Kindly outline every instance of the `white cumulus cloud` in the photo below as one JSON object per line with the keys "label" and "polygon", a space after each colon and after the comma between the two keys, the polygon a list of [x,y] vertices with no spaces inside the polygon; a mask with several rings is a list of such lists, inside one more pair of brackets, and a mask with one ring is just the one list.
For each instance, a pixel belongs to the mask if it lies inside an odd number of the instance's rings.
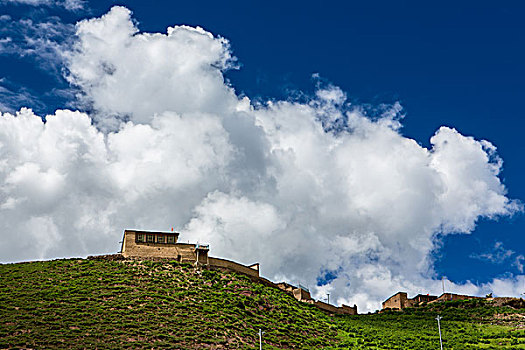
{"label": "white cumulus cloud", "polygon": [[111,120],[108,116],[128,116],[133,122],[148,123],[156,113],[161,113],[167,110],[178,113],[204,112],[225,114],[235,109],[237,99],[232,89],[225,84],[222,71],[231,67],[232,60],[227,41],[221,38],[216,38],[202,29],[183,26],[171,27],[167,29],[167,34],[155,33],[139,33],[137,28],[130,18],[130,11],[122,7],[113,7],[109,13],[101,17],[81,22],[77,26],[77,33],[80,39],[69,56],[68,68],[70,73],[68,77],[70,82],[82,88],[84,103],[91,105],[98,112],[96,121],[107,124]]}
{"label": "white cumulus cloud", "polygon": [[[441,127],[432,138],[428,149],[399,133],[401,107],[396,104],[373,120],[345,104],[346,94],[335,86],[321,87],[308,103],[281,101],[254,104],[246,97],[239,97],[224,78],[223,71],[236,67],[227,40],[200,29],[176,25],[164,33],[140,33],[128,9],[116,6],[103,16],[77,23],[74,48],[64,54],[69,82],[81,90],[80,101],[91,113],[61,110],[47,117],[45,125],[29,108],[0,116],[0,219],[2,223],[0,256],[5,261],[116,252],[123,228],[167,229],[173,226],[182,231],[181,239],[211,243],[211,255],[234,259],[244,263],[260,262],[264,276],[309,285],[317,296],[329,290],[336,302],[357,303],[361,311],[377,309],[384,298],[397,291],[440,293],[441,282],[435,279],[431,258],[438,234],[470,233],[480,217],[495,218],[515,213],[522,207],[506,196],[506,190],[498,176],[503,164],[491,143],[464,136],[453,128]],[[499,279],[481,287],[470,283],[451,285],[459,293],[517,293],[522,277],[511,279]]]}

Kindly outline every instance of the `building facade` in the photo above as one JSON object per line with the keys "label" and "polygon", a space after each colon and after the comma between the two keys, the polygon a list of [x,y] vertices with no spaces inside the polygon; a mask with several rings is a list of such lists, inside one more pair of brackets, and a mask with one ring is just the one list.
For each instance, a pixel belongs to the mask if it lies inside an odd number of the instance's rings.
{"label": "building facade", "polygon": [[386,300],[382,303],[382,309],[387,309],[400,310],[404,308],[412,306],[412,302],[408,299],[407,294],[406,292],[398,292]]}
{"label": "building facade", "polygon": [[437,296],[426,294],[418,294],[418,295],[411,299],[414,303],[416,305],[427,302],[427,303],[437,299]]}
{"label": "building facade", "polygon": [[197,263],[205,265],[209,265],[208,256],[209,246],[200,244],[178,243],[179,232],[159,232],[151,231],[125,230],[121,248],[121,254],[125,257],[152,258],[167,258],[176,260],[180,262]]}

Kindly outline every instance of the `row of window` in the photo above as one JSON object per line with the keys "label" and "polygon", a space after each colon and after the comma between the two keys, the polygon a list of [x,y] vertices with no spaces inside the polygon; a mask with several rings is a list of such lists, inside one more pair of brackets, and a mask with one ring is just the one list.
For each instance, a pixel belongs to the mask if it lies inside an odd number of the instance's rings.
{"label": "row of window", "polygon": [[167,234],[167,235],[160,234],[154,235],[156,234],[145,234],[137,233],[136,236],[136,242],[139,243],[151,243],[172,244],[176,243],[176,236]]}

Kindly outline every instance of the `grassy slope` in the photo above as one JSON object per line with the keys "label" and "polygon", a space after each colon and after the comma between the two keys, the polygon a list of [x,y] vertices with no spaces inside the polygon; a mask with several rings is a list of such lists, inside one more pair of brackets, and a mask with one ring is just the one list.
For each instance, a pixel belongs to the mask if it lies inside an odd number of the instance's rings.
{"label": "grassy slope", "polygon": [[525,349],[525,328],[516,329],[521,315],[525,315],[525,310],[513,310],[509,308],[490,308],[478,303],[466,302],[450,303],[399,313],[330,317],[311,305],[301,303],[281,291],[251,281],[247,277],[232,273],[209,271],[197,272],[192,266],[175,263],[90,260],[73,259],[55,261],[0,265],[0,348],[108,348],[121,349],[160,348],[173,349],[214,348],[218,349],[255,348],[258,344],[258,328],[266,329],[264,349],[300,348],[311,349],[361,348],[366,349],[439,349],[435,317],[438,312],[444,317],[442,323],[446,349],[492,348],[497,349]]}
{"label": "grassy slope", "polygon": [[[354,316],[336,320],[343,341],[338,345],[339,348],[386,349],[439,349],[439,340],[436,317],[439,313],[442,317],[441,326],[445,349],[525,349],[525,318],[525,309],[515,310],[508,307],[491,307],[483,300],[457,301],[419,308],[407,309],[403,312],[389,312],[378,314]],[[504,314],[508,319],[500,319]],[[356,322],[352,322],[353,317]]]}
{"label": "grassy slope", "polygon": [[227,348],[253,348],[258,340],[257,332],[259,328],[272,329],[264,335],[266,342],[277,348],[287,348],[305,344],[312,348],[328,342],[330,337],[336,335],[335,327],[329,324],[329,319],[314,308],[295,301],[292,297],[277,290],[252,282],[246,276],[205,270],[199,275],[191,265],[173,263],[88,260],[64,260],[58,261],[0,265],[0,344],[0,348],[9,347],[60,348],[151,348],[201,348],[211,346]]}

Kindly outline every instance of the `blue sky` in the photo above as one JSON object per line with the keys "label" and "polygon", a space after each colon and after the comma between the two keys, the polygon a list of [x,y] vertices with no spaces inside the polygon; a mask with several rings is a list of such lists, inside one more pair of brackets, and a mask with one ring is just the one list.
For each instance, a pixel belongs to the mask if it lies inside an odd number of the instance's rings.
{"label": "blue sky", "polygon": [[[42,4],[35,6],[4,1],[0,7],[0,14],[9,15],[11,22],[28,17],[35,22],[51,20],[61,25],[56,34],[43,33],[47,38],[62,43],[72,40],[74,28],[68,25],[85,18],[102,16],[114,5],[123,5],[130,9],[141,32],[165,32],[166,27],[183,24],[201,27],[228,40],[240,69],[228,69],[224,75],[238,95],[246,95],[253,101],[306,99],[314,95],[317,88],[333,84],[346,93],[348,102],[372,111],[380,105],[400,102],[405,116],[399,133],[428,148],[432,136],[441,125],[454,128],[464,135],[489,141],[497,147],[497,152],[504,162],[500,178],[508,192],[506,197],[522,201],[525,197],[522,131],[525,125],[522,103],[525,91],[524,3],[517,1],[490,2],[486,1],[436,2],[396,1],[327,1],[323,2],[233,1],[224,2],[210,1],[188,2],[160,1],[89,1],[73,10],[57,5]],[[518,257],[525,255],[525,216],[521,213],[494,219],[479,218],[476,229],[469,234],[452,234],[442,237],[431,256],[437,275],[444,275],[455,282],[486,283],[497,277],[510,277],[523,274]],[[10,51],[4,48],[0,59],[1,105],[8,112],[24,106],[32,107],[37,114],[53,113],[56,108],[84,108],[74,102],[78,86],[72,87],[63,77],[62,64],[51,57]],[[24,46],[19,27],[5,27],[0,37],[10,37]],[[25,35],[43,35],[37,31]]]}

